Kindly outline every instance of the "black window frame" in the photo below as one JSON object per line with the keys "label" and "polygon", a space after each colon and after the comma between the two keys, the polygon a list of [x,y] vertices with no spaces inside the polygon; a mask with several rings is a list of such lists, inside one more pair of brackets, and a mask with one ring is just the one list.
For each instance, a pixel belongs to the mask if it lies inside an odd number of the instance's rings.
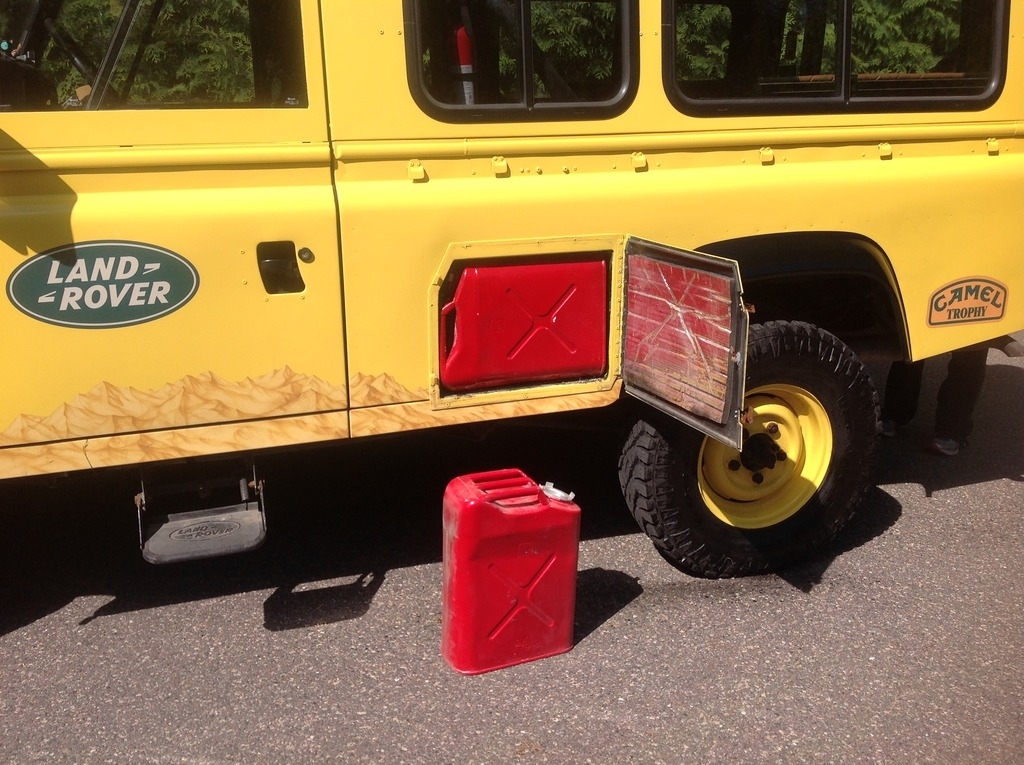
{"label": "black window frame", "polygon": [[[840,46],[836,76],[840,83],[837,94],[828,96],[723,98],[696,99],[682,94],[676,78],[676,43],[675,10],[678,0],[662,0],[662,76],[664,90],[671,104],[679,111],[689,116],[700,117],[818,114],[980,111],[989,107],[999,99],[1006,82],[1009,36],[1010,0],[993,0],[993,43],[990,80],[983,92],[971,95],[928,94],[924,95],[866,95],[854,93],[854,76],[852,72],[852,24],[854,0],[838,0],[837,23],[842,24],[836,44]],[[732,0],[707,0],[713,4],[731,5]]]}
{"label": "black window frame", "polygon": [[[424,51],[420,34],[420,5],[427,0],[403,0],[407,79],[412,97],[421,110],[438,121],[449,123],[487,123],[590,120],[607,119],[620,115],[627,110],[635,98],[638,90],[640,61],[639,0],[615,0],[623,10],[620,56],[622,64],[621,78],[618,89],[612,97],[603,101],[461,104],[444,102],[431,95],[424,77],[422,64]],[[532,73],[531,58],[527,55],[521,65],[527,78]]]}

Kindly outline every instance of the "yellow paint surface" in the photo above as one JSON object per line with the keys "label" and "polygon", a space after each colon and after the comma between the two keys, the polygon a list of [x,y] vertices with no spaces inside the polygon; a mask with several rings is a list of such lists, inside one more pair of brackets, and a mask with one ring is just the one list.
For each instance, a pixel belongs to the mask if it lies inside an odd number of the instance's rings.
{"label": "yellow paint surface", "polygon": [[[660,2],[640,0],[640,86],[633,104],[619,117],[567,122],[443,123],[421,112],[409,92],[401,0],[335,4],[301,0],[310,102],[307,108],[0,113],[0,274],[6,278],[39,252],[73,242],[123,240],[150,243],[178,254],[194,266],[201,280],[195,297],[177,311],[141,325],[107,329],[68,328],[38,321],[0,298],[0,350],[6,371],[0,386],[0,477],[208,454],[607,404],[618,396],[623,239],[628,234],[685,248],[734,238],[786,232],[844,231],[874,242],[900,308],[912,356],[919,359],[1024,328],[1024,18],[1024,5],[1012,6],[1008,77],[999,101],[981,111],[702,118],[683,116],[668,102],[661,82]],[[609,370],[601,380],[494,391],[461,400],[438,388],[438,280],[460,261],[572,253],[591,249],[610,252]],[[1005,310],[998,322],[929,325],[932,297],[947,284],[977,276],[1006,285]],[[260,242],[290,241],[314,256],[297,264],[306,288],[294,294],[268,294],[261,282],[255,251]],[[196,381],[214,382],[227,393],[186,396]]]}

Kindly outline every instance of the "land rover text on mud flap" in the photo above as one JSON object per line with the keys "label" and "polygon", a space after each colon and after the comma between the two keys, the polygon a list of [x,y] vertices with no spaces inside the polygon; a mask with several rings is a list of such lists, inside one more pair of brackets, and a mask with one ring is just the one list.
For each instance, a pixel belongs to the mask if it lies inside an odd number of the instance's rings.
{"label": "land rover text on mud flap", "polygon": [[1024,4],[1007,0],[779,0],[330,0],[0,0],[0,336],[7,368],[0,397],[0,480],[138,465],[144,480],[136,500],[144,556],[162,563],[253,548],[265,535],[262,483],[252,456],[274,448],[586,408],[631,415],[618,470],[628,507],[662,554],[681,570],[710,578],[762,572],[820,549],[851,516],[868,487],[878,442],[878,396],[862,360],[923,359],[1024,329]]}

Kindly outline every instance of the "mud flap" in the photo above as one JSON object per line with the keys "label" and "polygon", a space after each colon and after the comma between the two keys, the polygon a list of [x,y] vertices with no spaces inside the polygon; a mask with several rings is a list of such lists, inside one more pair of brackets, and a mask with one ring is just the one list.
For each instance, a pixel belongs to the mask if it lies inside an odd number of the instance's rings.
{"label": "mud flap", "polygon": [[743,434],[742,415],[749,318],[742,300],[742,286],[738,264],[733,260],[679,249],[632,237],[626,240],[626,297],[622,348],[623,377],[626,393],[728,445],[741,449]]}

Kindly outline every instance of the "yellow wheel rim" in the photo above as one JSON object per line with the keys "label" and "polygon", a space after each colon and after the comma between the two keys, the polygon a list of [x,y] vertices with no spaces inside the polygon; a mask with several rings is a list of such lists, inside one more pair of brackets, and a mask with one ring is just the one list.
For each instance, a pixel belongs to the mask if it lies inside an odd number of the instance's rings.
{"label": "yellow wheel rim", "polygon": [[705,439],[699,454],[698,486],[705,504],[715,516],[728,525],[740,528],[757,529],[773,526],[789,518],[808,502],[822,484],[831,462],[833,444],[831,424],[826,410],[814,396],[799,387],[779,384],[757,388],[747,393],[745,401],[745,426],[747,434],[742,453],[709,438]]}

